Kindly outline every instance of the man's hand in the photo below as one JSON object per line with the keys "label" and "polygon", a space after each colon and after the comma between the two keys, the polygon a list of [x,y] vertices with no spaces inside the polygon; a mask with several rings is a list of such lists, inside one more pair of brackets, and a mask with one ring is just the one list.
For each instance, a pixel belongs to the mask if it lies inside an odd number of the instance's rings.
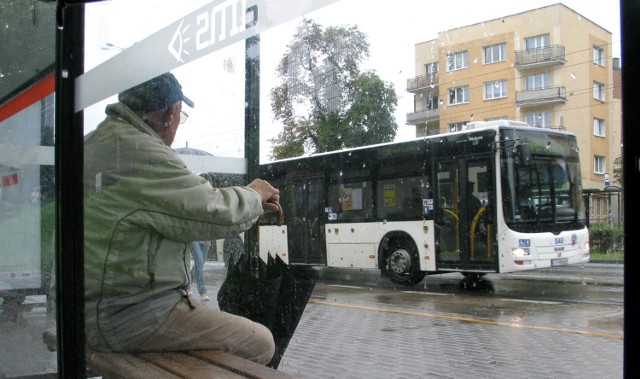
{"label": "man's hand", "polygon": [[260,179],[256,179],[247,185],[257,192],[260,196],[262,204],[263,209],[267,212],[271,211],[276,212],[279,210],[279,190],[270,185],[267,181]]}

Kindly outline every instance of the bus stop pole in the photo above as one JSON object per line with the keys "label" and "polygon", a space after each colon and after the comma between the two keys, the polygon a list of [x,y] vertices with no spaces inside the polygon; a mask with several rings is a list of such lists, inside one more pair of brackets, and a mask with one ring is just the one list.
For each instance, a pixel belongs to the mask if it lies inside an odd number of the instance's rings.
{"label": "bus stop pole", "polygon": [[[260,95],[260,36],[258,35],[246,39],[245,66],[245,157],[247,164],[247,183],[258,177],[260,146],[260,125],[259,121],[260,109],[259,99]],[[245,249],[251,256],[256,252],[254,242],[255,232],[253,228],[245,233]]]}
{"label": "bus stop pole", "polygon": [[58,378],[81,378],[86,376],[85,363],[84,309],[83,202],[83,112],[74,113],[75,78],[84,72],[84,5],[61,1],[57,2],[55,113],[55,147],[56,215],[55,283],[58,362]]}

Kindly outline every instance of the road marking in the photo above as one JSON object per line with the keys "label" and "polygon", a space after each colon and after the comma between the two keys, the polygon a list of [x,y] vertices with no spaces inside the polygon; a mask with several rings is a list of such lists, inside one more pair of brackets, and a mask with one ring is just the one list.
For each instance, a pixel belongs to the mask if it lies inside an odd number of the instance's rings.
{"label": "road marking", "polygon": [[359,286],[341,285],[333,284],[329,284],[328,287],[338,287],[342,288],[359,289],[363,289],[363,287]]}
{"label": "road marking", "polygon": [[388,313],[446,319],[481,324],[502,326],[515,328],[568,333],[615,339],[622,339],[625,337],[620,334],[596,332],[581,330],[561,328],[539,326],[523,324],[485,320],[468,317],[456,316],[423,312],[409,311],[358,305],[338,303],[313,299],[309,299],[309,303],[314,304],[353,309],[383,312]]}
{"label": "road marking", "polygon": [[[427,295],[446,296],[451,296],[454,294],[450,293],[435,293],[431,292],[413,291],[401,291],[402,293],[415,294]],[[364,287],[358,286],[343,285],[335,284],[329,284],[326,286],[331,287],[347,288],[352,289],[364,289]]]}
{"label": "road marking", "polygon": [[446,296],[452,296],[455,294],[451,293],[435,293],[431,292],[413,291],[402,291],[402,293],[415,294],[427,295]]}
{"label": "road marking", "polygon": [[553,305],[564,304],[563,302],[553,301],[530,300],[502,298],[498,300],[506,301],[517,302],[531,303],[542,304]]}
{"label": "road marking", "polygon": [[508,274],[509,277],[516,279],[526,279],[530,280],[535,279],[541,279],[563,281],[571,281],[584,282],[586,281],[593,282],[595,279],[591,277],[573,276],[565,276],[543,275],[521,274]]}

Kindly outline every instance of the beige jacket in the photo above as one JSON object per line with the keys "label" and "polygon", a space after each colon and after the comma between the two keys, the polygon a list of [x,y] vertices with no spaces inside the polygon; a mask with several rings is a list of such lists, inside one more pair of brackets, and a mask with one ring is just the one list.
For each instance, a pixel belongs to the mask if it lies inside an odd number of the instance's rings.
{"label": "beige jacket", "polygon": [[89,348],[129,351],[148,338],[163,322],[174,306],[181,301],[187,301],[185,296],[190,284],[189,271],[189,246],[193,240],[212,240],[238,234],[249,229],[263,212],[259,195],[249,187],[212,188],[207,181],[189,170],[175,152],[163,142],[157,134],[128,108],[119,102],[106,107],[107,118],[85,138],[84,151],[85,301],[86,331]]}

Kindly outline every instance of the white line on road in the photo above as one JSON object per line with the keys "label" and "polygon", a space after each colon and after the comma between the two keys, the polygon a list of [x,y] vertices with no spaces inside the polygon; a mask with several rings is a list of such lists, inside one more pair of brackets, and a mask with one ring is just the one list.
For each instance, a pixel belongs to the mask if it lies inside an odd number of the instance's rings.
{"label": "white line on road", "polygon": [[556,280],[569,281],[592,281],[595,279],[591,277],[569,276],[564,275],[562,276],[540,275],[518,274],[507,274],[512,278],[536,279]]}
{"label": "white line on road", "polygon": [[455,294],[449,293],[436,293],[430,292],[412,291],[401,291],[404,293],[415,294],[428,295],[447,296],[451,296]]}
{"label": "white line on road", "polygon": [[519,299],[515,299],[501,298],[503,299],[498,299],[504,301],[520,302],[531,303],[544,304],[553,305],[564,304],[563,302],[551,301],[530,300]]}
{"label": "white line on road", "polygon": [[328,287],[339,287],[343,288],[360,289],[364,289],[364,287],[358,286],[341,285],[335,284],[329,284]]}

